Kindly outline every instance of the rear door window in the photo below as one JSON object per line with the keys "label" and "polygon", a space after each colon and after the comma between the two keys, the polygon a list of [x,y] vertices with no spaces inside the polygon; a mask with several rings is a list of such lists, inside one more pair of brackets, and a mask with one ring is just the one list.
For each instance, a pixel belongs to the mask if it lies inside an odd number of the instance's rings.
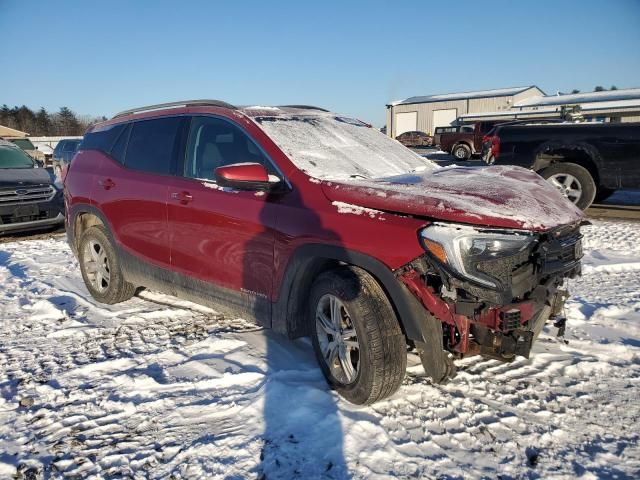
{"label": "rear door window", "polygon": [[179,144],[179,132],[183,121],[183,117],[169,117],[140,121],[133,123],[128,142],[124,162],[126,167],[150,173],[163,174],[170,174],[174,172]]}

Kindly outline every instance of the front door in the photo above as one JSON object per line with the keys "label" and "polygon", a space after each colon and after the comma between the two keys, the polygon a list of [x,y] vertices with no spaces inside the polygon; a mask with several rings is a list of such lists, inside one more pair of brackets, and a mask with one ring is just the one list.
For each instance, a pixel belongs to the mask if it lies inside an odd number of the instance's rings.
{"label": "front door", "polygon": [[[183,166],[169,189],[168,216],[171,263],[174,270],[183,274],[187,287],[207,296],[212,302],[231,307],[237,311],[245,312],[266,324],[270,323],[270,303],[272,290],[275,211],[276,207],[266,192],[233,190],[217,186],[214,171],[220,166],[246,162],[258,162],[271,169],[269,160],[252,139],[238,126],[222,118],[207,116],[194,116],[191,121]],[[201,282],[191,282],[187,279],[196,279]]]}

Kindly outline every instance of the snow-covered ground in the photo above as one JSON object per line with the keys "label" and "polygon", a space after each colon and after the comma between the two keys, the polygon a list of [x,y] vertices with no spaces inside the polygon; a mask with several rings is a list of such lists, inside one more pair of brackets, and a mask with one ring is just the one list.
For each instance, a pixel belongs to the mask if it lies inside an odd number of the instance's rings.
{"label": "snow-covered ground", "polygon": [[391,399],[366,408],[351,407],[327,389],[306,340],[292,342],[239,320],[224,319],[208,309],[153,293],[113,307],[96,304],[83,286],[78,267],[62,237],[0,244],[0,478],[114,477],[149,478],[437,478],[640,478],[640,223],[598,222],[586,228],[584,277],[572,282],[573,297],[566,310],[569,318],[566,340],[556,338],[553,326],[542,335],[530,360],[518,359],[509,365],[473,357],[461,363],[459,375],[447,386],[434,386],[420,376],[415,357],[402,389]]}

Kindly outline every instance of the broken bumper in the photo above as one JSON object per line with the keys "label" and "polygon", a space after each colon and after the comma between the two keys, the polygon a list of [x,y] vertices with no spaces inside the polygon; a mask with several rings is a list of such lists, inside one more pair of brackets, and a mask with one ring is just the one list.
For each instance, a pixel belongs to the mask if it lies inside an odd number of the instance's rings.
{"label": "broken bumper", "polygon": [[443,324],[443,347],[459,358],[476,354],[507,361],[519,355],[528,358],[533,344],[547,320],[561,314],[567,293],[563,288],[564,278],[572,278],[580,274],[582,253],[579,230],[573,230],[569,235],[556,238],[541,239],[525,263],[507,262],[503,265],[497,264],[496,271],[501,273],[500,282],[503,288],[495,289],[485,288],[454,274],[427,253],[396,272],[397,277],[421,303],[427,312]]}

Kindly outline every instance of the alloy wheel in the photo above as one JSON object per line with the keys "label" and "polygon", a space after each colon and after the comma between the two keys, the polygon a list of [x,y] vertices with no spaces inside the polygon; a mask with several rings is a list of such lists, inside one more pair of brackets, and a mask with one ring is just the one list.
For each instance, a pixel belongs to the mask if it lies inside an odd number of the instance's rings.
{"label": "alloy wheel", "polygon": [[332,375],[340,382],[344,384],[350,384],[356,380],[360,365],[360,349],[354,324],[345,306],[340,299],[331,294],[326,294],[319,300],[316,310],[316,332],[322,356]]}
{"label": "alloy wheel", "polygon": [[466,154],[465,150],[461,148],[457,148],[455,151],[455,157],[459,159],[464,159],[466,158]]}
{"label": "alloy wheel", "polygon": [[90,240],[85,244],[84,249],[83,261],[86,275],[93,288],[102,293],[108,289],[110,282],[110,263],[103,245],[99,242],[95,240]]}
{"label": "alloy wheel", "polygon": [[572,175],[564,173],[559,173],[551,176],[547,179],[554,186],[567,198],[576,205],[582,196],[582,186],[578,179]]}

